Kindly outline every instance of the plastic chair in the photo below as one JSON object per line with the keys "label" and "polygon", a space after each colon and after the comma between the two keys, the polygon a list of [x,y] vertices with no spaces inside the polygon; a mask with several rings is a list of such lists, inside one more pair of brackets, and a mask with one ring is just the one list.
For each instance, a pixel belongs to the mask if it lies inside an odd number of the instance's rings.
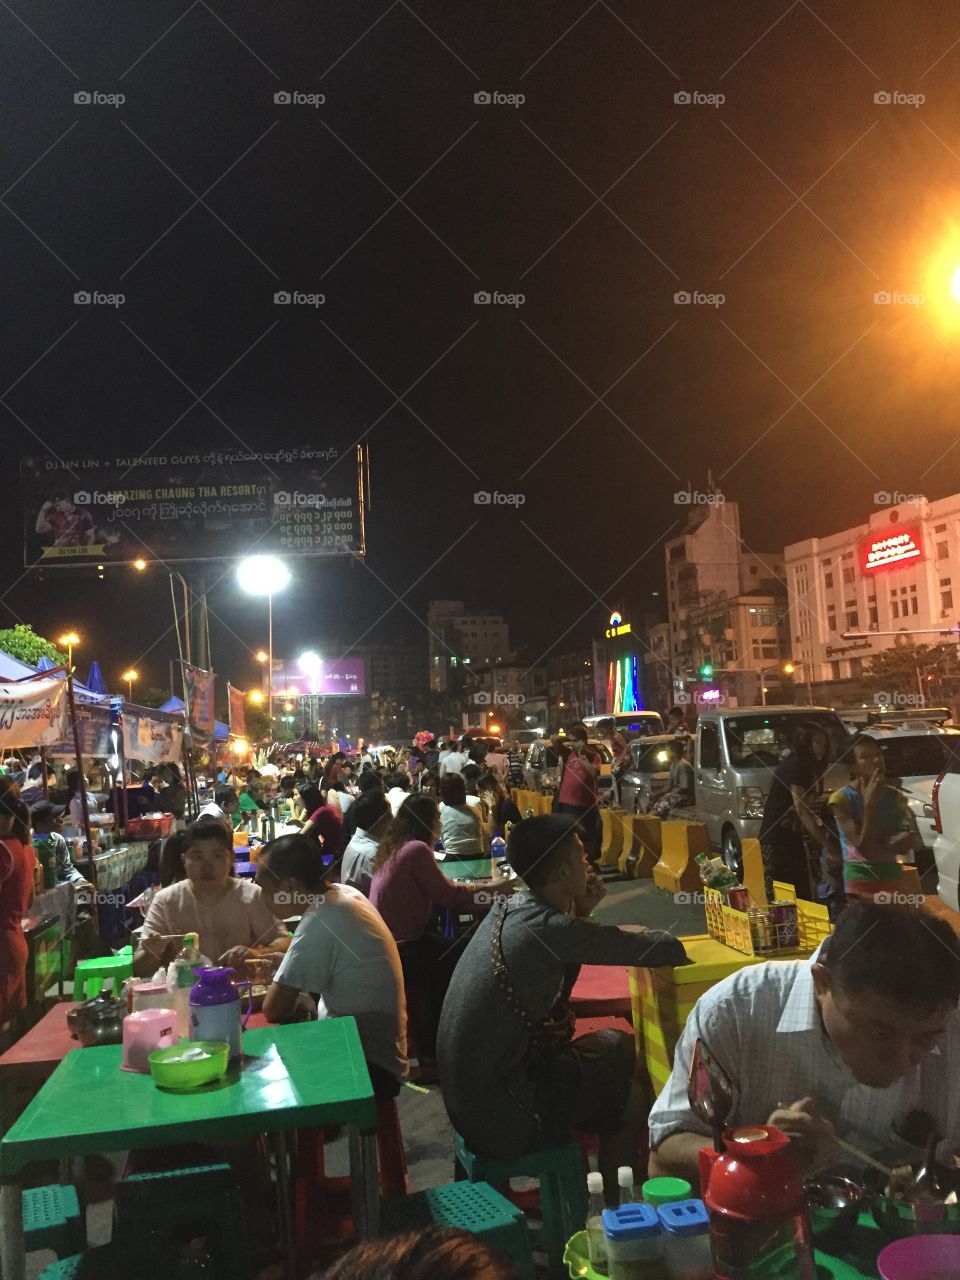
{"label": "plastic chair", "polygon": [[465,1230],[506,1254],[512,1259],[522,1280],[536,1280],[530,1239],[523,1212],[486,1182],[459,1181],[432,1188],[401,1200],[388,1201],[382,1208],[382,1234],[387,1235],[408,1231],[421,1231],[432,1223],[440,1227],[453,1227]]}
{"label": "plastic chair", "polygon": [[74,976],[74,1000],[80,1001],[92,998],[100,994],[106,979],[112,982],[112,992],[115,997],[119,996],[123,981],[133,975],[133,948],[127,945],[118,954],[79,961],[76,966]]}
{"label": "plastic chair", "polygon": [[51,1249],[59,1259],[66,1259],[70,1255],[81,1254],[86,1247],[86,1229],[85,1218],[80,1208],[76,1188],[68,1185],[48,1185],[25,1190],[23,1194],[23,1225],[25,1251]]}
{"label": "plastic chair", "polygon": [[211,1248],[220,1259],[224,1272],[237,1280],[252,1280],[250,1248],[245,1227],[246,1212],[230,1166],[224,1162],[207,1165],[129,1175],[116,1184],[114,1241],[135,1245],[141,1237],[162,1222],[167,1230],[174,1224],[190,1223],[213,1229]]}
{"label": "plastic chair", "polygon": [[582,1228],[586,1216],[587,1204],[585,1173],[579,1146],[575,1141],[559,1147],[529,1153],[510,1165],[470,1151],[460,1135],[456,1135],[456,1159],[471,1183],[487,1182],[509,1194],[509,1180],[516,1178],[534,1178],[538,1180],[542,1224],[541,1237],[543,1248],[548,1255],[551,1269],[558,1272],[562,1269],[564,1248],[569,1237]]}

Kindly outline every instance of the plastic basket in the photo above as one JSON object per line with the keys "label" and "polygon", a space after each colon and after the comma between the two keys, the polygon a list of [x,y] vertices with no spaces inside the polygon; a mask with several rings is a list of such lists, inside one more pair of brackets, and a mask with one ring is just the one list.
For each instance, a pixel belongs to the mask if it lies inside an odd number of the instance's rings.
{"label": "plastic basket", "polygon": [[171,833],[173,822],[173,814],[164,814],[159,816],[130,819],[126,822],[125,832],[127,837],[165,837]]}
{"label": "plastic basket", "polygon": [[749,913],[737,910],[728,904],[722,891],[708,888],[704,890],[707,929],[710,936],[735,950],[752,957],[788,956],[813,952],[832,931],[827,906],[797,898],[793,886],[774,881],[774,903],[792,902],[797,908],[796,928],[792,922],[777,923],[769,916],[760,936],[753,935]]}

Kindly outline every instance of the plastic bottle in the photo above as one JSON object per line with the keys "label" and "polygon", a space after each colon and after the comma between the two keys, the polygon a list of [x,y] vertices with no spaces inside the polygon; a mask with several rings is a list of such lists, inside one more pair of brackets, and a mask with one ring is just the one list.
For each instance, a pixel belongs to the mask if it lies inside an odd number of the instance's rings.
{"label": "plastic bottle", "polygon": [[598,1172],[590,1172],[587,1176],[587,1184],[589,1203],[586,1225],[590,1266],[596,1273],[603,1275],[608,1275],[607,1249],[602,1217],[605,1206],[604,1199],[602,1174]]}
{"label": "plastic bottle", "polygon": [[502,833],[498,831],[491,840],[490,849],[490,853],[491,859],[495,862],[504,860],[506,856],[506,842],[503,837]]}
{"label": "plastic bottle", "polygon": [[619,1166],[617,1172],[620,1205],[634,1203],[637,1198],[635,1193],[633,1168],[626,1166]]}
{"label": "plastic bottle", "polygon": [[608,1273],[612,1280],[664,1280],[664,1238],[657,1210],[645,1203],[627,1203],[615,1209],[605,1209],[603,1219],[608,1255]]}
{"label": "plastic bottle", "polygon": [[171,994],[173,1007],[177,1016],[177,1033],[180,1038],[189,1037],[190,1027],[189,996],[196,981],[195,968],[202,967],[210,967],[211,962],[199,952],[199,936],[195,933],[188,933],[183,936],[181,951],[167,969],[167,989]]}
{"label": "plastic bottle", "polygon": [[672,1280],[713,1280],[714,1273],[711,1254],[709,1216],[702,1200],[690,1198],[661,1205],[657,1210],[664,1234],[665,1256],[668,1272]]}

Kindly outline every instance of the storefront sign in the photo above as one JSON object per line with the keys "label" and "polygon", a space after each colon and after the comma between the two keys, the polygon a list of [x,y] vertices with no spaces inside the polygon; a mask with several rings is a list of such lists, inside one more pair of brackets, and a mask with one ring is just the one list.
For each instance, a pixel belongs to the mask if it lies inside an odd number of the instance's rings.
{"label": "storefront sign", "polygon": [[40,455],[21,460],[21,502],[25,515],[25,563],[65,567],[104,563],[131,563],[138,559],[172,562],[240,557],[249,553],[309,556],[364,553],[364,508],[366,455],[362,446],[325,444],[253,454],[241,449],[202,451],[192,455],[63,459]]}
{"label": "storefront sign", "polygon": [[863,571],[868,572],[887,567],[900,567],[906,562],[920,559],[922,555],[922,544],[919,528],[898,525],[890,528],[878,536],[873,535],[861,544],[861,567]]}
{"label": "storefront sign", "polygon": [[10,749],[53,745],[67,733],[65,681],[56,679],[43,679],[18,683],[0,684],[0,753]]}
{"label": "storefront sign", "polygon": [[621,613],[615,611],[610,616],[609,623],[605,633],[606,639],[614,638],[632,633],[632,625],[628,622],[624,624]]}

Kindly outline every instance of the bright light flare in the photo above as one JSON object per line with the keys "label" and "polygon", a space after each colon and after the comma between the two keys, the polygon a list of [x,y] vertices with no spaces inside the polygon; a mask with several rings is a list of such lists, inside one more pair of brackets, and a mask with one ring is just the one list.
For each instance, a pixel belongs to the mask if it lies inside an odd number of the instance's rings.
{"label": "bright light flare", "polygon": [[236,573],[238,585],[245,593],[256,596],[270,596],[283,590],[291,580],[290,570],[284,562],[277,557],[266,555],[257,555],[244,558],[238,563]]}
{"label": "bright light flare", "polygon": [[264,695],[262,691],[258,690],[251,690],[248,696],[251,703],[258,706],[264,702]]}

